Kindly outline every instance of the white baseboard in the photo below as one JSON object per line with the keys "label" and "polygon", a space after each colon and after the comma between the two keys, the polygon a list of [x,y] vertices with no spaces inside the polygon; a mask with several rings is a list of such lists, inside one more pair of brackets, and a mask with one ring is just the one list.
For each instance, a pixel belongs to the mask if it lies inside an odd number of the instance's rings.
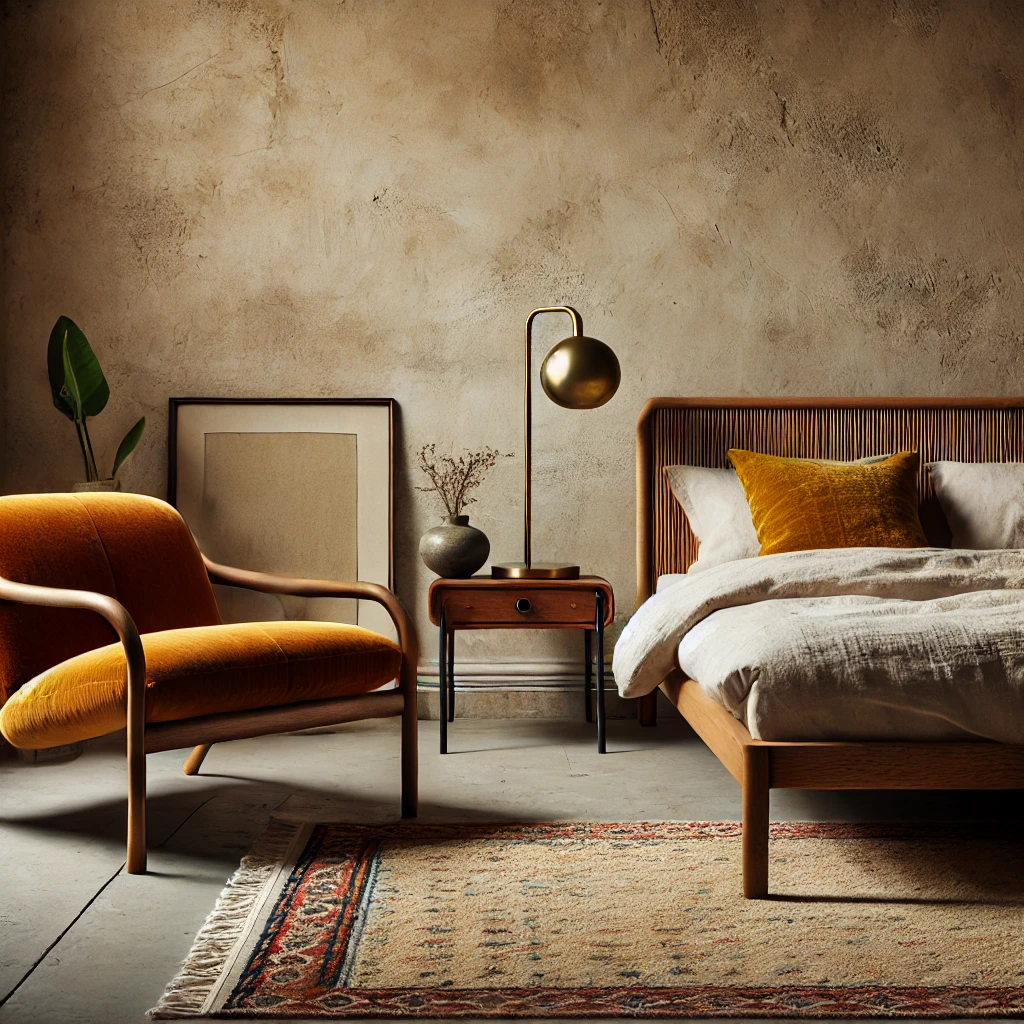
{"label": "white baseboard", "polygon": [[[490,687],[457,688],[456,708],[457,718],[502,719],[556,719],[560,718],[583,719],[584,701],[581,689],[534,688],[532,692],[496,684]],[[439,708],[439,693],[435,685],[420,688],[418,709],[420,719],[437,720]],[[636,718],[636,702],[620,698],[616,692],[606,694],[606,712],[609,719]]]}
{"label": "white baseboard", "polygon": [[[584,670],[579,660],[573,661],[472,662],[456,659],[455,670],[455,682],[458,689],[493,688],[520,690],[569,690],[582,689],[584,682]],[[418,668],[418,678],[422,684],[436,687],[438,679],[438,661],[421,661]],[[606,688],[614,690],[614,681],[609,664],[606,663],[604,676]]]}

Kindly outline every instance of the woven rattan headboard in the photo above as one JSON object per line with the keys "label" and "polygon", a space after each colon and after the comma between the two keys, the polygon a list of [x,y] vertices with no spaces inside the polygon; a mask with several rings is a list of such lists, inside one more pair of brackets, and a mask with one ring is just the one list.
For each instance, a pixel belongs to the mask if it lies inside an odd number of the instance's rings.
{"label": "woven rattan headboard", "polygon": [[963,461],[1024,461],[1024,398],[976,399],[791,399],[779,400],[653,398],[643,407],[637,426],[638,605],[649,596],[659,575],[685,571],[697,554],[696,541],[662,471],[665,465],[686,464],[719,467],[729,466],[726,453],[731,446],[777,455],[848,460],[884,452],[915,450],[921,454],[921,495],[927,499],[932,495],[925,463],[940,459]]}

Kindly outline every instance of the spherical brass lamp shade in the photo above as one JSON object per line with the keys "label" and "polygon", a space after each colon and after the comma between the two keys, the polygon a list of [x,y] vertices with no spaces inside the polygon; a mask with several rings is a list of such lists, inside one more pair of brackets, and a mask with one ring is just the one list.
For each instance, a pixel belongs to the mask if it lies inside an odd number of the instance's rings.
{"label": "spherical brass lamp shade", "polygon": [[621,375],[619,363],[611,348],[599,340],[581,335],[574,335],[556,344],[548,353],[541,366],[540,377],[543,389],[551,400],[562,407],[580,410],[600,407],[611,399],[619,386]]}

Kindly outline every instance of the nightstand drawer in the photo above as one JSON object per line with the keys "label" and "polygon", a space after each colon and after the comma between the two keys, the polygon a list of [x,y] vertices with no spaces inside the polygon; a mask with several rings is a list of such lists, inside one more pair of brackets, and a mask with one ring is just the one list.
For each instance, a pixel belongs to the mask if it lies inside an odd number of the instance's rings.
{"label": "nightstand drawer", "polygon": [[561,628],[576,626],[593,628],[596,608],[595,590],[582,590],[551,589],[540,587],[518,587],[498,590],[465,589],[451,588],[444,596],[445,619],[449,628]]}

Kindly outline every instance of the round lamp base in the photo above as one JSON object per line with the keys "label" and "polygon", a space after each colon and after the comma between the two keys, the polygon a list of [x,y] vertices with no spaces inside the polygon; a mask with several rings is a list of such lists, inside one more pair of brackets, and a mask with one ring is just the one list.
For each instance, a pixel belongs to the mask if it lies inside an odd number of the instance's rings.
{"label": "round lamp base", "polygon": [[507,579],[567,579],[574,580],[580,578],[580,567],[576,565],[569,565],[546,563],[534,563],[528,566],[524,563],[492,564],[491,571],[492,578]]}

